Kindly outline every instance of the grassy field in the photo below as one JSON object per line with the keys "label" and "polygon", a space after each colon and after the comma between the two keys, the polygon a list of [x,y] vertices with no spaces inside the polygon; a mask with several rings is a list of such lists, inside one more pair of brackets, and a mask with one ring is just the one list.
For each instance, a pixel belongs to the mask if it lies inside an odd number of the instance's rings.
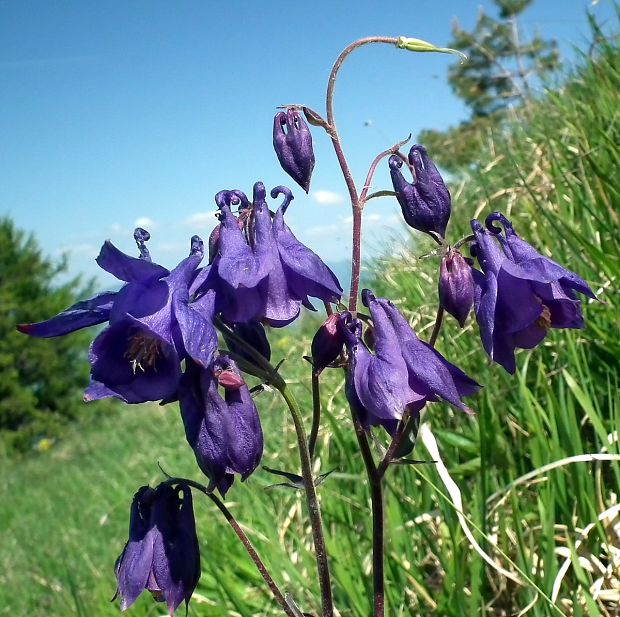
{"label": "grassy field", "polygon": [[[434,404],[427,415],[446,467],[463,494],[463,510],[476,541],[502,571],[490,566],[471,548],[437,469],[432,465],[396,466],[389,476],[387,495],[387,599],[389,615],[443,615],[461,617],[480,615],[618,615],[620,610],[620,496],[618,360],[620,353],[619,251],[620,155],[620,50],[604,44],[564,86],[519,113],[510,129],[488,137],[489,148],[479,165],[453,191],[452,239],[466,232],[470,216],[503,209],[524,237],[587,280],[604,303],[590,302],[584,307],[587,329],[575,332],[552,331],[541,349],[519,353],[517,374],[512,378],[487,362],[471,321],[463,332],[448,321],[437,344],[441,352],[486,386],[471,403],[478,413],[473,420]],[[41,617],[67,615],[116,615],[119,608],[109,602],[115,590],[113,564],[126,538],[129,503],[139,485],[162,479],[157,463],[170,473],[201,479],[185,441],[176,406],[127,408],[120,416],[91,418],[50,450],[19,460],[0,460],[0,615]],[[331,371],[323,387],[324,423],[319,442],[317,470],[337,469],[320,489],[338,615],[368,617],[371,584],[368,493],[343,398],[341,372]],[[227,501],[276,579],[306,611],[316,613],[318,603],[309,529],[299,492],[264,488],[277,480],[260,469],[245,485],[235,484]],[[209,501],[196,499],[204,571],[189,614],[213,616],[279,614],[235,537]],[[433,247],[412,242],[411,246],[374,264],[375,292],[391,297],[409,316],[422,336],[430,334],[435,310],[435,261],[415,258]],[[258,399],[266,436],[265,465],[297,471],[293,429],[277,393],[265,392]],[[307,411],[309,398],[301,356],[308,352],[308,341],[298,331],[281,333],[275,343],[274,358],[287,357],[283,370]],[[163,615],[163,608],[143,596],[130,611],[134,615]],[[414,456],[430,458],[419,443]]]}

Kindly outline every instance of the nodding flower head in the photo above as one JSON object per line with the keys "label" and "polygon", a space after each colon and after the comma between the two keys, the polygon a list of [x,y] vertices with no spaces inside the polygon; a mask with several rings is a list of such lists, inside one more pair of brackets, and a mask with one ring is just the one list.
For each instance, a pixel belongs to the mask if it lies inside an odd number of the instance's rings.
{"label": "nodding flower head", "polygon": [[[261,181],[254,184],[252,204],[241,191],[222,191],[216,195],[220,221],[211,252],[213,258],[208,268],[204,268],[194,280],[191,290],[198,297],[208,289],[214,290],[216,297],[216,310],[228,324],[255,322],[262,322],[274,327],[283,327],[298,317],[301,306],[314,310],[308,296],[316,297],[326,302],[335,302],[340,298],[342,289],[335,275],[314,252],[297,240],[283,218],[293,199],[291,190],[283,186],[274,187],[270,194],[272,199],[281,198],[281,202],[274,213],[268,208],[266,188]],[[233,206],[239,206],[238,217],[233,212]]]}
{"label": "nodding flower head", "polygon": [[427,233],[434,233],[444,238],[451,211],[451,201],[450,194],[439,172],[422,145],[414,145],[409,152],[408,159],[415,176],[414,181],[410,183],[404,177],[401,171],[403,161],[398,155],[392,155],[389,159],[390,173],[394,190],[404,218],[407,224],[415,229]]}
{"label": "nodding flower head", "polygon": [[289,108],[284,112],[277,113],[274,119],[273,132],[273,145],[279,161],[284,171],[308,193],[311,177],[315,162],[311,133],[301,114],[295,108]]}
{"label": "nodding flower head", "polygon": [[[263,434],[256,406],[236,364],[226,356],[218,356],[207,369],[189,361],[179,389],[179,402],[187,440],[193,450],[199,467],[210,480],[210,489],[217,489],[224,495],[233,483],[234,474],[240,474],[243,481],[254,471],[261,459],[263,448]],[[224,396],[220,392],[218,386],[223,386]]]}
{"label": "nodding flower head", "polygon": [[[593,292],[581,278],[540,253],[516,234],[510,221],[501,213],[492,213],[485,221],[486,230],[477,220],[470,221],[475,237],[474,252],[482,271],[473,270],[475,286],[474,308],[483,346],[491,358],[512,374],[516,369],[515,348],[532,349],[541,343],[551,328],[584,328],[580,302],[576,297],[575,291],[595,299]],[[498,221],[504,229],[495,226]]]}
{"label": "nodding flower head", "polygon": [[200,557],[198,540],[196,534],[191,491],[188,485],[178,483],[176,487],[163,483],[154,489],[144,485],[135,494],[131,507],[128,540],[115,565],[117,584],[116,595],[120,597],[122,610],[128,609],[146,588],[158,602],[165,602],[171,616],[183,601],[187,606],[200,577]]}
{"label": "nodding flower head", "polygon": [[403,316],[389,300],[375,297],[370,290],[363,290],[362,295],[363,304],[369,309],[373,324],[374,354],[369,351],[362,341],[361,322],[345,312],[340,318],[338,325],[347,348],[349,359],[347,382],[345,392],[350,403],[362,425],[366,427],[379,424],[392,433],[405,413],[417,414],[427,402],[434,402],[442,399],[467,413],[472,411],[461,401],[461,397],[473,394],[480,386],[457,367],[448,362],[431,347],[419,340]]}

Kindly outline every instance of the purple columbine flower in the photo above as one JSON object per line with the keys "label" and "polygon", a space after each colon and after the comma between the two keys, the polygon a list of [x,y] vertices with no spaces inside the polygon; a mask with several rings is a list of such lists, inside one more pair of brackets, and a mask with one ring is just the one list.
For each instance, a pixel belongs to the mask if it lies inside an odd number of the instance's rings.
{"label": "purple columbine flower", "polygon": [[393,155],[389,158],[390,174],[396,196],[406,223],[413,228],[426,233],[434,233],[444,238],[451,211],[451,201],[450,194],[439,172],[422,145],[414,145],[409,152],[408,160],[413,169],[415,176],[414,182],[410,183],[404,178],[401,169],[403,161],[399,156]]}
{"label": "purple columbine flower", "polygon": [[[254,186],[252,205],[241,191],[222,191],[215,198],[221,213],[220,231],[217,235],[217,251],[212,263],[196,277],[189,291],[199,297],[208,289],[214,290],[216,295],[216,311],[229,323],[242,323],[261,320],[274,327],[283,327],[299,316],[301,304],[314,311],[308,297],[313,296],[327,302],[335,302],[340,298],[342,290],[334,274],[315,253],[297,240],[284,221],[284,214],[293,198],[291,191],[281,185],[270,192],[273,198],[283,193],[285,199],[274,215],[267,206],[265,186],[259,181]],[[234,204],[240,207],[239,218],[235,217],[231,208]]]}
{"label": "purple columbine flower", "polygon": [[88,300],[79,302],[47,321],[17,326],[20,331],[35,337],[51,337],[63,335],[84,327],[109,321],[109,325],[94,339],[89,351],[92,383],[84,392],[87,401],[113,396],[131,404],[170,398],[176,391],[181,375],[180,361],[188,357],[204,366],[208,366],[217,347],[217,337],[211,322],[214,300],[213,293],[206,294],[197,302],[189,303],[189,286],[203,255],[203,244],[199,237],[193,236],[190,255],[171,272],[152,262],[145,244],[149,237],[147,232],[138,228],[134,235],[140,250],[140,258],[131,257],[120,251],[109,241],[105,242],[97,259],[98,265],[126,283],[118,292],[106,292]]}
{"label": "purple columbine flower", "polygon": [[406,410],[411,414],[418,413],[427,402],[445,401],[467,413],[474,413],[461,401],[461,397],[475,393],[480,386],[458,368],[447,361],[434,349],[418,339],[406,320],[388,299],[377,298],[367,289],[362,292],[362,301],[370,310],[374,331],[375,355],[371,354],[362,341],[361,322],[351,317],[350,313],[344,313],[338,322],[349,353],[349,363],[346,392],[348,400],[365,427],[380,424],[390,432],[395,430],[398,422]]}
{"label": "purple columbine flower", "polygon": [[463,328],[474,301],[474,283],[471,265],[457,250],[450,248],[442,260],[440,267],[440,274],[438,286],[439,299],[442,307],[458,321],[459,325]]}
{"label": "purple columbine flower", "polygon": [[[474,308],[484,349],[494,361],[500,364],[510,373],[515,373],[516,367],[514,352],[516,348],[532,349],[542,342],[550,328],[584,328],[584,323],[579,300],[575,297],[575,291],[592,298],[596,298],[587,284],[575,274],[540,254],[515,233],[510,222],[501,213],[493,213],[486,218],[487,231],[474,219],[471,224],[476,240],[474,250],[482,271],[473,271],[476,286]],[[504,227],[504,235],[492,224],[498,220]]]}
{"label": "purple columbine flower", "polygon": [[[247,386],[243,381],[239,370],[235,363],[226,356],[219,356],[206,370],[192,363],[188,364],[179,389],[179,403],[187,440],[194,452],[199,467],[210,480],[209,490],[217,488],[223,496],[232,484],[236,473],[240,474],[243,481],[254,471],[260,461],[263,449],[263,435],[257,410]],[[235,374],[239,379],[231,380],[230,375],[224,380],[220,380],[223,372]],[[223,398],[218,388],[219,383],[225,387]]]}
{"label": "purple columbine flower", "polygon": [[160,484],[157,488],[141,487],[135,495],[131,507],[129,530],[129,538],[115,565],[117,584],[117,596],[121,597],[121,610],[127,610],[144,590],[148,590],[156,600],[167,604],[169,614],[173,615],[178,606],[184,601],[187,606],[200,577],[200,557],[198,540],[196,534],[191,492],[188,486],[180,484],[174,488],[167,484]]}
{"label": "purple columbine flower", "polygon": [[278,112],[274,118],[273,131],[273,145],[279,161],[284,171],[292,178],[308,193],[311,177],[315,162],[311,133],[305,121],[296,109],[290,108],[285,112]]}

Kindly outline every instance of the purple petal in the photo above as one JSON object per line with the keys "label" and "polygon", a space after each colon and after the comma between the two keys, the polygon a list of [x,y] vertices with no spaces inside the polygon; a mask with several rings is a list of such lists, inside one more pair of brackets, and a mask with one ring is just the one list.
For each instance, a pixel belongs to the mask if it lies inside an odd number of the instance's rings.
{"label": "purple petal", "polygon": [[256,286],[269,272],[269,264],[263,258],[256,255],[246,241],[236,219],[230,211],[229,207],[225,205],[222,209],[222,220],[219,245],[221,250],[218,262],[218,275],[234,289],[241,287],[251,288]]}
{"label": "purple petal", "polygon": [[[239,389],[225,391],[225,399],[228,406],[227,427],[227,436],[229,467],[237,473],[241,474],[242,480],[246,479],[256,468],[260,461],[263,450],[263,435],[258,412],[245,382]],[[240,376],[239,370],[234,363],[230,360],[230,370]]]}
{"label": "purple petal", "polygon": [[110,241],[106,241],[103,245],[99,255],[96,259],[97,264],[104,270],[110,273],[120,280],[127,282],[146,282],[153,279],[158,279],[168,275],[169,271],[165,268],[159,265],[147,260],[129,256],[121,251],[113,245]]}
{"label": "purple petal", "polygon": [[149,487],[142,487],[134,497],[131,508],[129,531],[129,539],[122,553],[117,562],[116,569],[118,592],[121,598],[121,609],[126,610],[132,605],[145,588],[149,575],[153,558],[153,547],[154,533],[148,515],[148,510],[146,513],[147,517],[142,516],[140,504],[140,499]]}
{"label": "purple petal", "polygon": [[187,440],[194,452],[198,465],[205,475],[211,480],[212,484],[217,484],[225,478],[227,464],[226,427],[227,405],[218,392],[216,380],[206,370],[191,366],[184,375],[179,390],[179,402]]}
{"label": "purple petal", "polygon": [[87,300],[78,302],[50,319],[42,322],[18,325],[17,329],[22,333],[41,338],[46,338],[64,335],[82,328],[105,322],[109,319],[111,307],[118,292],[103,292]]}
{"label": "purple petal", "polygon": [[[401,313],[388,301],[383,298],[376,301],[383,306],[387,317],[393,325],[397,338],[400,342],[403,357],[406,364],[409,376],[409,384],[412,390],[426,396],[440,397],[459,409],[467,413],[472,412],[461,400],[461,396],[471,393],[477,384],[458,369],[445,360],[438,352],[419,340]],[[464,386],[461,392],[454,379],[453,375],[457,376],[458,381]]]}
{"label": "purple petal", "polygon": [[212,323],[215,298],[214,292],[210,291],[200,301],[200,311],[195,309],[192,304],[188,304],[188,291],[180,290],[173,294],[173,311],[179,326],[184,348],[188,355],[198,364],[206,368],[210,364],[217,349],[217,335]]}
{"label": "purple petal", "polygon": [[313,251],[298,241],[288,226],[284,223],[282,207],[276,212],[273,222],[273,228],[280,258],[291,281],[294,291],[299,298],[306,296],[316,297],[327,302],[335,302],[341,297],[342,289],[337,278],[334,274]]}

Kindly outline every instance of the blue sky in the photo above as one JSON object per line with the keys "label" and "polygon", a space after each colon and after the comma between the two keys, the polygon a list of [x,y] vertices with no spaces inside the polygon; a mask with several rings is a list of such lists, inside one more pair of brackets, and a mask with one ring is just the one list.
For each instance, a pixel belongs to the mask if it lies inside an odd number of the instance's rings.
{"label": "blue sky", "polygon": [[[47,254],[55,256],[68,251],[72,271],[98,274],[94,259],[106,238],[133,254],[132,229],[137,223],[152,231],[151,255],[163,265],[172,266],[187,253],[191,234],[207,237],[215,222],[213,195],[221,189],[241,188],[250,194],[253,181],[262,180],[268,188],[283,183],[297,188],[279,168],[271,143],[272,121],[277,105],[302,102],[323,113],[325,82],[333,61],[343,47],[357,38],[373,34],[414,36],[442,45],[449,41],[451,21],[455,16],[466,29],[474,24],[478,6],[489,7],[490,2],[410,0],[405,2],[316,0],[312,2],[244,1],[225,2],[144,0],[122,1],[0,0],[0,215],[9,214],[20,228],[33,232]],[[443,128],[466,117],[466,109],[451,93],[445,77],[453,56],[405,53],[381,45],[358,50],[343,67],[336,89],[336,119],[356,180],[361,183],[374,154],[421,128]],[[297,236],[330,261],[345,260],[349,251],[349,215],[344,188],[329,142],[318,128],[313,133],[317,162],[309,197],[300,188],[286,216]],[[522,27],[526,32],[538,29],[560,41],[563,54],[570,59],[573,46],[583,47],[588,39],[586,10],[592,10],[599,20],[614,20],[611,0],[537,0],[524,16]],[[370,203],[367,210],[367,246],[376,251],[400,225],[395,202],[383,198]],[[376,189],[389,187],[389,175],[384,165],[375,177]]]}

